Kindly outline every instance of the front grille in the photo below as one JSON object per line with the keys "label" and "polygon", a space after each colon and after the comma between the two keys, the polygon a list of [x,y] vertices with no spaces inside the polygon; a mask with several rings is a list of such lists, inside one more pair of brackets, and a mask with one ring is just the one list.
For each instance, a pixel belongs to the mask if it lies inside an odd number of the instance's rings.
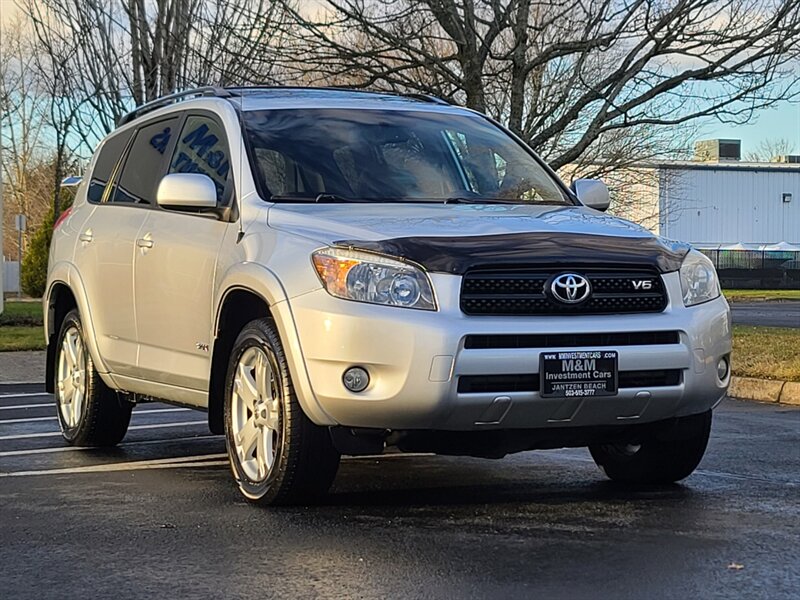
{"label": "front grille", "polygon": [[[655,271],[644,269],[529,269],[494,271],[477,270],[469,272],[463,277],[460,302],[462,312],[471,315],[548,315],[637,313],[660,312],[666,308],[667,298],[661,278]],[[559,274],[572,272],[582,275],[591,283],[592,293],[588,299],[578,304],[565,304],[554,298],[549,290],[549,282]]]}
{"label": "front grille", "polygon": [[[458,393],[466,394],[473,393],[501,393],[524,392],[537,392],[540,388],[539,374],[508,374],[506,375],[482,375],[460,376],[458,382]],[[663,387],[680,385],[681,379],[681,369],[676,369],[663,370],[621,371],[618,376],[618,389]]]}
{"label": "front grille", "polygon": [[657,331],[655,332],[631,332],[609,333],[579,334],[505,334],[483,335],[468,335],[465,339],[465,349],[508,349],[531,348],[586,347],[649,345],[677,344],[681,341],[679,331]]}

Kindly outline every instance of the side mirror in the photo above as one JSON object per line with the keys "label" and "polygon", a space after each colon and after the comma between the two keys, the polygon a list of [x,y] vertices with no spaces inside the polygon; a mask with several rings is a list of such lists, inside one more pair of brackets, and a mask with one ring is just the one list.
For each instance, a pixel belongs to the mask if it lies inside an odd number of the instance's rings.
{"label": "side mirror", "polygon": [[573,190],[582,204],[588,207],[601,211],[607,210],[610,204],[610,197],[608,187],[602,181],[593,179],[578,179],[573,182],[572,187]]}
{"label": "side mirror", "polygon": [[167,208],[189,208],[202,209],[217,208],[217,194],[215,185],[211,178],[204,174],[192,173],[173,173],[165,176],[161,179],[157,191],[156,199],[159,206]]}

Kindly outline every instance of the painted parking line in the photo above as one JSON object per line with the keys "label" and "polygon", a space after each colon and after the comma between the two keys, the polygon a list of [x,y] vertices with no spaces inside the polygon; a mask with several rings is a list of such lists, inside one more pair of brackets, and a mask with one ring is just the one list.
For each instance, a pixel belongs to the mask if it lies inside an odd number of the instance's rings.
{"label": "painted parking line", "polygon": [[[140,425],[130,426],[128,430],[134,430],[157,429],[175,427],[179,427],[195,425],[208,425],[206,420],[199,421],[194,421]],[[62,435],[60,431],[56,432],[49,432],[14,435],[10,435],[0,436],[0,441],[5,441],[25,439],[49,437],[57,437]]]}
{"label": "painted parking line", "polygon": [[[124,471],[181,468],[198,468],[224,466],[229,466],[228,454],[222,453],[214,454],[146,460],[65,468],[19,471],[0,472],[0,478],[35,476],[113,472]],[[434,455],[421,453],[398,454],[394,454],[354,457],[344,457],[344,460],[353,460],[397,458],[407,458]]]}
{"label": "painted parking line", "polygon": [[[0,457],[7,457],[33,455],[70,452],[96,451],[102,451],[101,448],[85,446],[58,446],[60,447],[4,451],[0,452]],[[120,443],[114,448],[123,448],[135,446],[160,445],[170,444],[178,442],[184,442],[205,441],[215,439],[222,440],[222,437],[218,435],[202,435],[173,438],[169,438],[154,440],[148,440]]]}
{"label": "painted parking line", "polygon": [[[58,416],[45,416],[43,417],[34,417],[0,420],[0,425],[44,421],[56,421]],[[133,411],[131,416],[159,413],[188,412],[192,409],[184,408],[170,408],[166,409],[156,409]]]}
{"label": "painted parking line", "polygon": [[32,392],[28,393],[16,393],[0,394],[0,400],[5,399],[18,398],[33,397],[50,396],[51,394],[47,392]]}
{"label": "painted parking line", "polygon": [[[55,402],[46,402],[44,403],[36,403],[28,404],[12,405],[0,406],[0,410],[28,409],[33,409],[38,408],[49,407],[53,408],[56,407]],[[194,410],[189,408],[180,408],[180,410]],[[159,410],[170,410],[172,409],[166,408],[165,408]],[[136,414],[136,409],[134,409],[134,414]],[[154,411],[158,409],[148,409]],[[138,411],[140,413],[144,411]]]}
{"label": "painted parking line", "polygon": [[227,453],[194,456],[134,461],[127,462],[66,468],[9,472],[0,472],[0,477],[11,477],[95,473],[149,469],[156,469],[219,466],[228,465]]}
{"label": "painted parking line", "polygon": [[0,410],[28,409],[34,408],[47,407],[54,407],[56,406],[54,402],[48,402],[44,403],[25,404],[17,405],[12,405],[0,406]]}

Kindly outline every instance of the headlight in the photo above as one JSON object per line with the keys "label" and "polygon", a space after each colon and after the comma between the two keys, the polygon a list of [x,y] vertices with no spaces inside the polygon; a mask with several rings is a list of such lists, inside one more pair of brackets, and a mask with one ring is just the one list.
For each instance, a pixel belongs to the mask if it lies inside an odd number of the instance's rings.
{"label": "headlight", "polygon": [[688,307],[703,303],[714,299],[720,296],[720,288],[716,272],[712,262],[705,255],[692,249],[686,256],[680,269],[680,279],[684,305]]}
{"label": "headlight", "polygon": [[316,270],[326,290],[335,297],[369,303],[436,311],[431,284],[425,272],[416,266],[397,260],[366,252],[335,248],[325,248],[312,253],[312,260]]}

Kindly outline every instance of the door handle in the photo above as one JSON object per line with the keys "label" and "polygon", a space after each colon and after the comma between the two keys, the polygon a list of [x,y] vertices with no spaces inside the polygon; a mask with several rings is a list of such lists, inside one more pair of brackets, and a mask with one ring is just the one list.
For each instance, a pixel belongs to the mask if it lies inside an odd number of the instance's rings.
{"label": "door handle", "polygon": [[84,243],[90,243],[93,239],[93,233],[91,229],[88,229],[83,233],[79,235],[79,240]]}
{"label": "door handle", "polygon": [[136,244],[139,248],[147,249],[153,247],[154,243],[149,233],[142,238],[137,239]]}

